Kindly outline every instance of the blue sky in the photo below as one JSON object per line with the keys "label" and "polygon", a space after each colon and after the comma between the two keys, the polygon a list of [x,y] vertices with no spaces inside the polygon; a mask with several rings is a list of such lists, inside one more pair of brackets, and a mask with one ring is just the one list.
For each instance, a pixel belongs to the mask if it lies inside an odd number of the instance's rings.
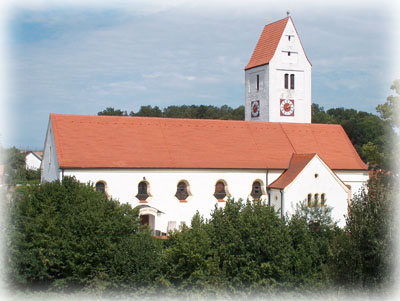
{"label": "blue sky", "polygon": [[351,5],[344,1],[277,1],[273,0],[223,1],[150,0],[144,1],[90,1],[52,1],[9,1],[2,23],[2,73],[3,89],[0,138],[3,146],[40,149],[44,144],[49,113],[94,114],[108,107],[137,112],[141,105],[165,107],[170,105],[199,104],[236,107],[244,103],[244,67],[248,62],[264,25],[283,18],[288,8],[312,65],[312,101],[326,108],[345,107],[375,113],[375,107],[391,94],[390,86],[393,80],[400,77],[399,68],[396,68],[395,53],[400,51],[395,38],[400,36],[395,15],[399,10],[395,0],[371,1],[351,1]]}

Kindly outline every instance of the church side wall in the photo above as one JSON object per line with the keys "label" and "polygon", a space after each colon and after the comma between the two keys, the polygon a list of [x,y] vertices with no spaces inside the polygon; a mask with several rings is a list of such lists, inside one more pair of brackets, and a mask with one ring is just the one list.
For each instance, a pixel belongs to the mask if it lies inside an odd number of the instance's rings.
{"label": "church side wall", "polygon": [[60,175],[59,166],[57,158],[56,148],[55,143],[52,126],[50,121],[47,132],[45,143],[43,156],[41,168],[41,182],[51,182],[59,179]]}
{"label": "church side wall", "polygon": [[362,189],[364,189],[367,182],[369,178],[369,171],[367,170],[355,171],[338,170],[334,170],[335,173],[345,184],[350,186],[351,188],[350,196],[353,198],[354,194],[358,194]]}
{"label": "church side wall", "polygon": [[[155,208],[164,213],[155,216],[155,230],[160,230],[165,233],[168,226],[168,222],[176,222],[177,229],[182,222],[190,225],[192,217],[197,211],[206,218],[210,216],[211,211],[216,207],[225,206],[225,202],[219,202],[214,196],[216,183],[221,180],[226,183],[226,189],[229,194],[237,200],[241,198],[245,200],[251,197],[252,184],[256,179],[262,183],[263,199],[267,198],[265,185],[266,183],[266,171],[254,170],[247,171],[241,170],[174,170],[170,169],[166,170],[139,170],[65,170],[64,176],[74,176],[80,181],[84,183],[90,182],[94,184],[99,181],[103,181],[106,185],[106,191],[108,195],[118,200],[122,203],[128,203],[133,207],[140,205],[147,205]],[[177,190],[177,184],[182,180],[188,183],[190,195],[185,203],[180,201],[175,197]],[[142,180],[148,183],[150,196],[146,203],[142,203],[135,197],[138,192],[138,185]],[[270,173],[268,177],[275,177],[275,173]]]}

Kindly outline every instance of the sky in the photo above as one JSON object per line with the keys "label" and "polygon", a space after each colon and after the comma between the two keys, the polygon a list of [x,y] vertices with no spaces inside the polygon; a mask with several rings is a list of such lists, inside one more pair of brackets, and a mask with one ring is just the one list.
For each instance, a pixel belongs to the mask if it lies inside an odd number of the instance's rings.
{"label": "sky", "polygon": [[5,147],[40,150],[43,146],[50,113],[81,114],[94,115],[108,107],[137,112],[143,104],[162,108],[172,105],[228,105],[234,108],[244,104],[244,68],[251,56],[264,25],[286,17],[288,9],[307,55],[312,64],[312,101],[327,109],[341,107],[374,113],[377,105],[386,101],[386,97],[391,94],[390,85],[400,74],[399,62],[395,54],[399,52],[399,23],[395,17],[400,11],[396,0],[366,1],[314,0],[292,1],[283,0],[211,1],[178,0],[114,1],[46,1],[7,1],[1,3],[0,48],[1,72],[0,143]]}

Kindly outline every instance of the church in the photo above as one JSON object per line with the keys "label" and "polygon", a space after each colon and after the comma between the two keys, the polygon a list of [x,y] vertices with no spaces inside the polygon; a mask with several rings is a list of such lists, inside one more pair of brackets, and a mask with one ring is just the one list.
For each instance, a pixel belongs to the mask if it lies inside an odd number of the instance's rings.
{"label": "church", "polygon": [[348,204],[354,194],[362,188],[369,176],[367,165],[361,160],[342,127],[336,124],[311,124],[311,66],[291,17],[287,17],[265,26],[245,70],[245,121],[138,117],[96,116],[50,114],[41,168],[42,182],[60,180],[66,176],[74,176],[83,183],[93,183],[96,188],[112,198],[139,208],[142,222],[148,224],[156,235],[163,235],[186,224],[190,225],[191,218],[197,211],[207,218],[215,207],[223,207],[228,198],[259,199],[274,207],[279,215],[294,213],[297,203],[305,201],[307,205],[328,206],[333,208],[332,217],[343,226]]}

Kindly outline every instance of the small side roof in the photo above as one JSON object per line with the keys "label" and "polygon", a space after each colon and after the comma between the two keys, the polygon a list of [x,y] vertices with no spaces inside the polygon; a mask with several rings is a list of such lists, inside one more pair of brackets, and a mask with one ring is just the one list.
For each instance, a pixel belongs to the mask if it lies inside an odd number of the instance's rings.
{"label": "small side roof", "polygon": [[316,155],[315,153],[311,154],[293,154],[290,163],[289,167],[285,172],[281,174],[281,176],[268,186],[270,188],[283,189],[295,180],[295,179],[299,174]]}

